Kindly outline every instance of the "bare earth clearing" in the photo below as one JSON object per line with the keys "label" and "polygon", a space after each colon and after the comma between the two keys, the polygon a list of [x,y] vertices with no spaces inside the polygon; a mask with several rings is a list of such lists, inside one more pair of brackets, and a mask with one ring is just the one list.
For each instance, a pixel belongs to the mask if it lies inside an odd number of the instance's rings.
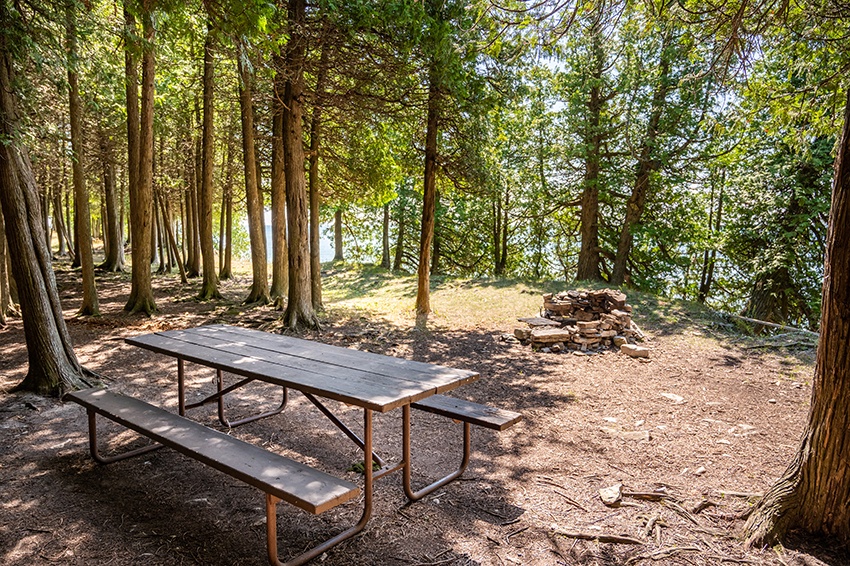
{"label": "bare earth clearing", "polygon": [[[635,320],[651,338],[652,357],[647,363],[612,352],[588,356],[534,353],[529,347],[500,340],[516,325],[513,318],[536,314],[541,289],[496,282],[440,283],[432,301],[438,312],[428,332],[413,328],[413,279],[383,279],[346,270],[327,274],[325,331],[303,337],[385,354],[481,371],[481,380],[456,390],[455,395],[521,412],[525,420],[503,433],[473,430],[474,457],[465,476],[422,502],[406,505],[398,473],[376,482],[376,508],[366,532],[315,561],[324,565],[693,564],[849,564],[847,549],[824,548],[811,541],[748,553],[739,541],[740,516],[753,501],[746,496],[765,491],[790,461],[807,416],[814,349],[780,350],[737,334],[683,305],[630,296]],[[0,331],[0,506],[0,562],[12,566],[57,563],[87,565],[158,564],[266,565],[263,499],[258,491],[167,449],[104,467],[88,456],[85,412],[75,404],[6,392],[26,374],[26,353],[21,322],[17,318]],[[244,279],[221,286],[230,303],[198,303],[190,299],[198,289],[156,277],[159,313],[152,318],[125,315],[121,310],[129,289],[126,275],[98,276],[103,317],[85,320],[72,317],[79,304],[77,274],[60,271],[57,277],[80,363],[106,377],[111,388],[171,408],[176,408],[175,362],[124,344],[123,338],[157,330],[224,322],[275,331],[279,313],[268,307],[244,309],[237,302],[248,293]],[[232,430],[232,434],[357,482],[357,473],[348,470],[361,454],[297,393],[283,414]],[[414,414],[414,454],[416,472],[433,478],[453,468],[458,458],[460,426],[430,414]],[[315,518],[283,503],[279,508],[280,552],[300,551],[348,526],[360,516],[356,501]],[[376,415],[376,447],[385,455],[400,454],[400,414]],[[605,507],[597,490],[620,483],[626,492],[651,492],[664,487],[673,498],[661,502],[626,496],[620,508]],[[624,536],[644,541],[640,545],[569,539],[558,532]],[[259,386],[229,405],[234,415],[247,411],[268,391]],[[213,386],[213,371],[187,365],[189,382],[208,392]],[[104,426],[102,435],[114,448],[136,443],[132,435]],[[213,426],[213,406],[189,414]],[[348,423],[359,424],[359,411],[338,406]],[[708,506],[689,514],[705,499]]]}

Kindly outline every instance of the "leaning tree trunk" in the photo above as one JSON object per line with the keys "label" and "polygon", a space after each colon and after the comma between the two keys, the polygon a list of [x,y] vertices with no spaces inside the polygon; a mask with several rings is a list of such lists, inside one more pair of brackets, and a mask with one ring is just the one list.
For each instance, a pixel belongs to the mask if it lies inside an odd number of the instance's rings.
{"label": "leaning tree trunk", "polygon": [[214,64],[212,49],[212,31],[208,29],[204,45],[203,100],[202,161],[202,179],[199,202],[199,224],[200,248],[203,265],[203,281],[198,298],[204,300],[221,298],[218,288],[215,257],[212,240],[213,180],[214,148],[215,144],[214,133],[214,110],[213,106]]}
{"label": "leaning tree trunk", "polygon": [[252,268],[252,284],[248,297],[243,301],[247,304],[255,303],[266,304],[270,301],[269,295],[264,223],[262,204],[257,178],[256,155],[254,133],[253,99],[250,73],[243,61],[245,54],[245,47],[241,42],[238,46],[237,62],[240,81],[239,92],[242,130],[244,171]]}
{"label": "leaning tree trunk", "polygon": [[426,315],[431,312],[430,303],[430,287],[431,247],[434,235],[436,204],[437,141],[439,117],[439,89],[435,79],[436,71],[432,68],[429,89],[425,153],[423,205],[420,240],[416,305],[416,315]]}
{"label": "leaning tree trunk", "polygon": [[850,267],[847,262],[850,252],[850,91],[848,91],[842,137],[836,162],[826,250],[820,334],[808,425],[794,459],[782,476],[757,504],[744,529],[747,545],[761,546],[781,539],[792,530],[833,538],[840,544],[846,544],[850,537],[850,468],[850,413],[847,406],[850,401]]}
{"label": "leaning tree trunk", "polygon": [[92,248],[91,219],[89,204],[89,195],[85,180],[82,131],[82,107],[79,95],[78,78],[76,69],[78,57],[74,6],[69,4],[66,14],[66,46],[68,57],[68,81],[70,132],[72,152],[72,166],[75,202],[77,234],[82,281],[82,304],[77,314],[82,315],[99,315],[99,307],[94,272],[94,264]]}
{"label": "leaning tree trunk", "polygon": [[232,234],[232,204],[233,182],[233,136],[229,131],[228,135],[227,156],[225,178],[224,186],[222,192],[222,219],[221,234],[223,234],[220,253],[220,269],[219,276],[220,280],[230,279],[232,276],[232,248],[231,244]]}
{"label": "leaning tree trunk", "polygon": [[287,81],[284,102],[284,147],[286,186],[287,218],[289,231],[289,283],[287,307],[284,313],[284,325],[291,329],[319,327],[319,322],[313,307],[311,291],[308,219],[309,215],[304,166],[304,157],[302,128],[304,87],[304,63],[307,39],[304,34],[306,0],[289,0],[288,14],[290,37],[286,51]]}
{"label": "leaning tree trunk", "polygon": [[5,0],[0,3],[0,137],[6,141],[0,145],[0,200],[10,254],[15,258],[12,268],[18,287],[29,364],[27,376],[16,388],[59,396],[67,391],[83,387],[82,371],[72,348],[63,313],[41,222],[39,196],[26,148],[18,144],[21,138],[20,119],[14,87],[13,61],[8,46],[8,30],[14,26]]}
{"label": "leaning tree trunk", "polygon": [[344,261],[343,228],[342,230],[342,208],[336,208],[334,215],[334,248],[335,252],[333,260],[335,262],[340,261]]}
{"label": "leaning tree trunk", "polygon": [[[139,159],[137,184],[130,187],[130,205],[132,250],[131,289],[130,297],[124,309],[133,313],[141,312],[150,314],[156,310],[151,281],[151,261],[152,249],[151,245],[153,186],[153,128],[155,85],[155,68],[154,47],[155,29],[150,8],[150,1],[145,1],[143,8],[143,32],[146,42],[142,58],[142,77],[141,114],[139,132]],[[132,100],[128,97],[128,121],[131,115],[130,108]],[[132,84],[132,89],[137,88]]]}
{"label": "leaning tree trunk", "polygon": [[401,269],[404,257],[404,248],[406,221],[405,221],[403,201],[401,197],[399,197],[396,209],[396,216],[397,230],[392,271],[396,272]]}

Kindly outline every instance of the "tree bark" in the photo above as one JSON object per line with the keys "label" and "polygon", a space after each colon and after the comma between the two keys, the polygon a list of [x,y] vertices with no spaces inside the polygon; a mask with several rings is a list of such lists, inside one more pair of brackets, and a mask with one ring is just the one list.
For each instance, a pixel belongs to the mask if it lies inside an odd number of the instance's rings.
{"label": "tree bark", "polygon": [[272,282],[270,292],[271,298],[275,300],[278,308],[282,308],[287,293],[289,273],[286,219],[286,186],[284,144],[284,102],[286,84],[284,55],[282,51],[274,56],[275,74],[273,85],[274,90],[272,104],[272,147],[271,192],[272,252]]}
{"label": "tree bark", "polygon": [[11,303],[7,265],[7,246],[5,232],[5,224],[2,209],[0,205],[0,326],[5,326]]}
{"label": "tree bark", "polygon": [[392,270],[397,272],[401,269],[404,255],[404,246],[406,222],[405,221],[404,212],[401,198],[399,198],[399,205],[397,208],[397,217],[396,222],[398,226]]}
{"label": "tree bark", "polygon": [[430,301],[430,271],[431,247],[434,235],[436,204],[437,141],[438,131],[440,94],[436,79],[436,71],[433,67],[430,72],[425,154],[423,193],[423,206],[420,239],[417,284],[416,311],[417,315],[426,315],[431,312]]}
{"label": "tree bark", "polygon": [[232,131],[228,132],[227,153],[227,157],[224,187],[222,191],[222,216],[223,220],[221,230],[223,237],[223,241],[220,245],[223,255],[220,259],[220,269],[219,276],[220,280],[230,279],[232,276],[232,266],[231,262],[232,254],[232,247],[231,243],[232,235],[232,206],[234,161],[233,135]]}
{"label": "tree bark", "polygon": [[213,188],[214,150],[215,143],[214,134],[214,61],[212,49],[213,36],[212,30],[208,28],[204,46],[203,99],[202,164],[202,182],[199,203],[199,220],[201,252],[203,264],[203,281],[198,298],[204,300],[221,298],[218,288],[215,257],[213,246],[212,233]]}
{"label": "tree bark", "polygon": [[333,260],[335,262],[340,261],[344,261],[343,228],[342,227],[342,208],[336,208],[334,215],[334,250],[335,252]]}
{"label": "tree bark", "polygon": [[850,537],[850,474],[850,412],[847,405],[850,394],[850,269],[846,260],[850,255],[850,90],[846,102],[843,130],[836,163],[826,249],[820,333],[808,425],[794,459],[782,476],[755,507],[743,530],[748,546],[761,546],[782,539],[788,531],[793,530],[834,538],[839,544],[846,544]]}
{"label": "tree bark", "polygon": [[175,263],[178,267],[182,283],[187,284],[188,280],[184,264],[180,256],[180,251],[175,237],[171,219],[170,205],[166,199],[161,196],[159,198],[161,204],[163,217],[165,218],[164,226],[168,244],[175,259]]}
{"label": "tree bark", "polygon": [[673,86],[670,80],[670,44],[672,40],[672,33],[666,31],[660,47],[659,64],[659,74],[651,103],[651,110],[646,132],[638,154],[638,161],[632,193],[627,201],[625,213],[610,279],[610,284],[619,285],[624,283],[630,254],[634,237],[633,230],[640,221],[646,207],[646,203],[650,187],[651,175],[659,169],[660,163],[656,148],[659,132],[659,127],[669,91]]}
{"label": "tree bark", "polygon": [[319,220],[320,197],[319,178],[319,164],[322,124],[322,108],[327,70],[327,63],[329,55],[329,47],[327,43],[322,45],[314,99],[314,104],[310,126],[309,186],[309,241],[310,261],[311,293],[312,305],[314,309],[323,309],[322,293],[320,247]]}
{"label": "tree bark", "polygon": [[267,304],[270,299],[269,295],[264,223],[262,202],[257,179],[256,151],[255,147],[252,84],[251,74],[244,61],[247,56],[244,44],[238,43],[237,63],[240,80],[239,90],[242,130],[244,170],[252,267],[252,285],[248,296],[245,300],[246,304],[256,303]]}
{"label": "tree bark", "polygon": [[85,180],[82,129],[82,107],[79,95],[78,76],[76,71],[78,54],[77,47],[75,7],[71,3],[66,9],[66,47],[68,58],[69,115],[72,152],[72,163],[77,233],[82,281],[82,304],[77,314],[85,316],[99,316],[99,307],[94,274],[94,264],[92,248],[91,220],[88,191]]}
{"label": "tree bark", "polygon": [[381,268],[389,270],[390,268],[390,252],[389,235],[390,213],[389,203],[385,203],[382,208],[383,215],[382,216],[382,251]]}
{"label": "tree bark", "polygon": [[[146,42],[142,58],[142,79],[141,108],[139,134],[139,166],[136,186],[130,188],[130,195],[132,247],[131,290],[130,297],[124,309],[133,313],[142,312],[149,315],[156,310],[151,281],[151,242],[153,187],[153,127],[155,84],[155,65],[154,50],[155,28],[153,24],[151,10],[151,0],[144,0],[143,5],[143,32]],[[128,121],[131,114],[129,108],[131,102],[128,98]]]}
{"label": "tree bark", "polygon": [[[717,250],[715,245],[709,251],[708,247],[704,252],[703,263],[697,299],[699,302],[704,304],[709,295],[713,282]],[[720,232],[721,226],[723,207],[723,200],[725,181],[725,169],[721,174],[718,191],[716,215],[714,209],[714,199],[715,187],[712,175],[712,183],[710,199],[710,212],[708,222],[708,227],[709,233],[713,236]]]}
{"label": "tree bark", "polygon": [[[106,226],[104,242],[105,240],[106,255],[103,263],[99,265],[100,269],[110,272],[122,272],[124,268],[124,255],[123,242],[121,236],[121,226],[117,203],[117,195],[115,166],[112,146],[105,133],[101,129],[100,134],[100,145],[104,192]],[[60,233],[60,242],[62,238]]]}
{"label": "tree bark", "polygon": [[21,137],[20,120],[14,83],[13,63],[9,47],[9,31],[14,25],[6,1],[0,3],[0,136],[5,142],[0,145],[0,202],[10,254],[15,258],[12,267],[18,287],[29,364],[27,377],[15,388],[45,394],[60,396],[68,391],[83,387],[82,370],[74,353],[65,321],[41,222],[39,196],[26,148],[18,144]]}
{"label": "tree bark", "polygon": [[288,25],[290,38],[286,50],[285,64],[287,71],[284,104],[284,146],[287,212],[289,243],[289,283],[287,307],[284,313],[284,325],[290,329],[309,328],[319,328],[319,322],[313,307],[311,290],[308,217],[309,213],[304,164],[303,135],[302,130],[304,95],[304,63],[306,47],[306,0],[288,0]]}
{"label": "tree bark", "polygon": [[576,278],[578,280],[601,280],[598,219],[599,213],[599,193],[602,145],[603,137],[600,124],[604,101],[601,90],[605,56],[602,45],[601,30],[597,21],[592,30],[592,53],[593,57],[589,95],[587,102],[588,121],[585,142],[587,154],[585,161],[584,187],[581,199],[580,229],[581,241]]}

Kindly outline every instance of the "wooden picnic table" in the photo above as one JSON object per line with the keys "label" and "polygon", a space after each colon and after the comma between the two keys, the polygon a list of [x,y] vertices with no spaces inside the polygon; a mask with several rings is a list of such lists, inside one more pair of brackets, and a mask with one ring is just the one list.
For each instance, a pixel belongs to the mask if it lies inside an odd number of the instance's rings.
{"label": "wooden picnic table", "polygon": [[[419,499],[461,475],[468,462],[470,450],[470,422],[499,430],[519,420],[519,415],[494,409],[473,404],[472,412],[454,415],[446,410],[470,411],[470,407],[451,409],[444,402],[424,404],[430,397],[439,402],[440,394],[479,378],[477,372],[402,359],[244,328],[225,325],[211,325],[188,329],[159,332],[125,339],[127,343],[175,358],[178,362],[178,413],[183,416],[187,409],[214,402],[218,404],[220,421],[229,427],[278,413],[285,408],[288,388],[299,391],[364,451],[364,509],[360,521],[352,527],[297,557],[286,564],[302,564],[362,530],[371,516],[374,480],[395,471],[402,470],[404,491],[411,500]],[[419,408],[464,420],[463,459],[458,470],[416,492],[411,487],[411,457],[410,428],[411,406],[421,401]],[[283,402],[275,409],[233,422],[224,417],[224,397],[255,380],[282,387]],[[374,411],[386,412],[402,408],[402,453],[400,462],[388,464],[373,451],[372,418]],[[217,392],[196,403],[186,404],[184,361],[215,368],[217,376]],[[349,429],[320,399],[331,399],[362,408],[364,415],[362,438]],[[273,496],[267,494],[267,540],[270,564],[278,564],[276,532],[272,526],[276,523]],[[223,373],[239,376],[242,380],[225,388]],[[368,463],[370,453],[381,469],[375,471]],[[490,418],[502,419],[495,427],[489,422]]]}

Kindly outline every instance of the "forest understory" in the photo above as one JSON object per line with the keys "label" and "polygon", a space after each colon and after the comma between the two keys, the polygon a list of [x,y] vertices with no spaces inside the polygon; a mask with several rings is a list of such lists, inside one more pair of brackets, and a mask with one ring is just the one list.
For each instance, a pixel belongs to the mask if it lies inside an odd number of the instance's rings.
{"label": "forest understory", "polygon": [[[395,300],[412,310],[415,281],[355,270],[327,269],[323,329],[304,338],[406,358],[481,371],[481,378],[453,394],[523,413],[524,421],[501,434],[479,429],[473,431],[473,457],[466,475],[420,502],[406,505],[398,473],[376,482],[376,508],[365,532],[314,561],[325,566],[351,565],[710,564],[842,565],[850,563],[849,551],[801,539],[785,547],[746,550],[739,536],[747,510],[784,470],[807,422],[815,349],[804,342],[781,348],[773,338],[751,339],[707,312],[686,304],[643,296],[633,299],[635,320],[649,337],[650,360],[633,359],[613,351],[593,355],[547,354],[501,339],[516,324],[511,318],[533,315],[542,288],[492,280],[436,281],[433,302],[437,312],[427,329],[415,327],[412,312],[380,309]],[[79,406],[28,394],[8,393],[27,373],[27,356],[21,320],[14,318],[0,332],[0,476],[4,494],[0,510],[0,562],[12,566],[47,564],[266,565],[264,501],[257,490],[168,450],[102,467],[88,456],[85,412]],[[181,287],[170,278],[153,279],[159,311],[152,317],[125,314],[122,309],[130,290],[127,274],[98,275],[101,317],[75,318],[82,297],[77,274],[60,265],[57,274],[62,302],[80,363],[103,376],[110,388],[171,409],[176,408],[176,364],[170,359],[123,344],[126,337],[155,331],[221,322],[279,331],[281,314],[271,306],[243,308],[249,279],[222,282],[223,301],[196,302],[198,284]],[[355,481],[358,450],[303,398],[295,394],[285,413],[231,430],[233,435]],[[420,483],[452,470],[460,456],[459,426],[428,413],[414,415],[414,479]],[[359,500],[314,518],[286,504],[278,508],[279,545],[285,558],[349,526],[360,516]],[[393,457],[401,452],[400,411],[375,416],[378,452]],[[263,403],[270,392],[259,385],[228,404],[234,415]],[[211,370],[187,365],[191,396],[215,388]],[[101,437],[113,448],[139,444],[132,435],[104,424]],[[599,491],[622,483],[620,505],[604,505]],[[194,418],[215,427],[214,408],[191,412]],[[358,411],[338,405],[343,420],[357,424]]]}

